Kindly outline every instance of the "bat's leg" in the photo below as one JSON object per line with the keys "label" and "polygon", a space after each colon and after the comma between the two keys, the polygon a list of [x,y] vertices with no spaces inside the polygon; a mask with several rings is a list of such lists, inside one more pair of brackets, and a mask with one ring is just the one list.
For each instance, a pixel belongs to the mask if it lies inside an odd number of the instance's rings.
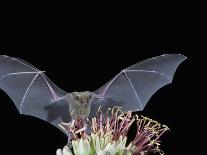
{"label": "bat's leg", "polygon": [[70,134],[68,134],[68,139],[67,146],[70,148],[72,148],[72,138]]}
{"label": "bat's leg", "polygon": [[91,126],[88,122],[85,121],[84,126],[86,127],[85,131],[87,135],[90,135],[92,131]]}

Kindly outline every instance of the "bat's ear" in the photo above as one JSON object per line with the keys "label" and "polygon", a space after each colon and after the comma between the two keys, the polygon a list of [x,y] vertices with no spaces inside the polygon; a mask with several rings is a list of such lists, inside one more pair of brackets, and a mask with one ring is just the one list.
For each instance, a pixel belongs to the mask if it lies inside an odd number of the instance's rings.
{"label": "bat's ear", "polygon": [[73,98],[75,96],[75,92],[73,92],[71,94]]}
{"label": "bat's ear", "polygon": [[73,99],[74,98],[77,100],[79,100],[79,97],[76,92],[72,92],[71,94]]}

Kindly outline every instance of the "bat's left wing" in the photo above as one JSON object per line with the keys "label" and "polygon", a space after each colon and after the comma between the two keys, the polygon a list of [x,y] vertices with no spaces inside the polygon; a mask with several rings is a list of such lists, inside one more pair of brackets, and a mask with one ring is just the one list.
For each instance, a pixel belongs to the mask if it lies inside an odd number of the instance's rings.
{"label": "bat's left wing", "polygon": [[69,122],[70,118],[69,107],[69,101],[63,96],[67,96],[67,99],[69,99],[68,93],[62,90],[58,87],[51,81],[49,79],[44,73],[44,72],[40,70],[28,63],[21,59],[17,58],[9,57],[10,56],[0,55],[0,89],[6,92],[13,101],[20,114],[28,115],[39,118],[50,123],[55,126],[59,128],[58,124],[62,122]]}
{"label": "bat's left wing", "polygon": [[111,80],[102,87],[95,92],[99,98],[95,98],[92,104],[91,117],[95,113],[100,105],[104,110],[116,106],[122,107],[123,112],[130,111],[142,111],[151,97],[157,90],[166,85],[172,82],[173,77],[176,70],[180,63],[184,61],[186,57],[180,54],[166,54],[148,59],[131,66],[123,70]]}

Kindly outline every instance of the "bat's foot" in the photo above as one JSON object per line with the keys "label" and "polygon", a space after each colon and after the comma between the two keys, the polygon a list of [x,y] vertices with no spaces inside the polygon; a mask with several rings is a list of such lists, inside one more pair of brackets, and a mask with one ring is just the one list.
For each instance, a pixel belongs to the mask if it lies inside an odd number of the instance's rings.
{"label": "bat's foot", "polygon": [[69,146],[67,147],[72,148],[72,140],[70,139],[68,139],[68,142],[66,146]]}
{"label": "bat's foot", "polygon": [[86,126],[85,133],[88,135],[90,135],[92,131],[91,126],[89,123],[85,123],[85,128]]}

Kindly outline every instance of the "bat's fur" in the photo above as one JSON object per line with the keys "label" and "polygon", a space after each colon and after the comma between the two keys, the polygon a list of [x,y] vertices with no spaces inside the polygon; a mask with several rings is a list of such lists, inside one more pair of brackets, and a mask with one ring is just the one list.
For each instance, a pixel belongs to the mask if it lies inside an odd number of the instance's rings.
{"label": "bat's fur", "polygon": [[71,116],[76,117],[88,117],[90,113],[91,106],[91,102],[93,97],[93,93],[88,91],[83,91],[85,92],[73,92],[71,93],[72,101],[69,108],[70,110]]}

